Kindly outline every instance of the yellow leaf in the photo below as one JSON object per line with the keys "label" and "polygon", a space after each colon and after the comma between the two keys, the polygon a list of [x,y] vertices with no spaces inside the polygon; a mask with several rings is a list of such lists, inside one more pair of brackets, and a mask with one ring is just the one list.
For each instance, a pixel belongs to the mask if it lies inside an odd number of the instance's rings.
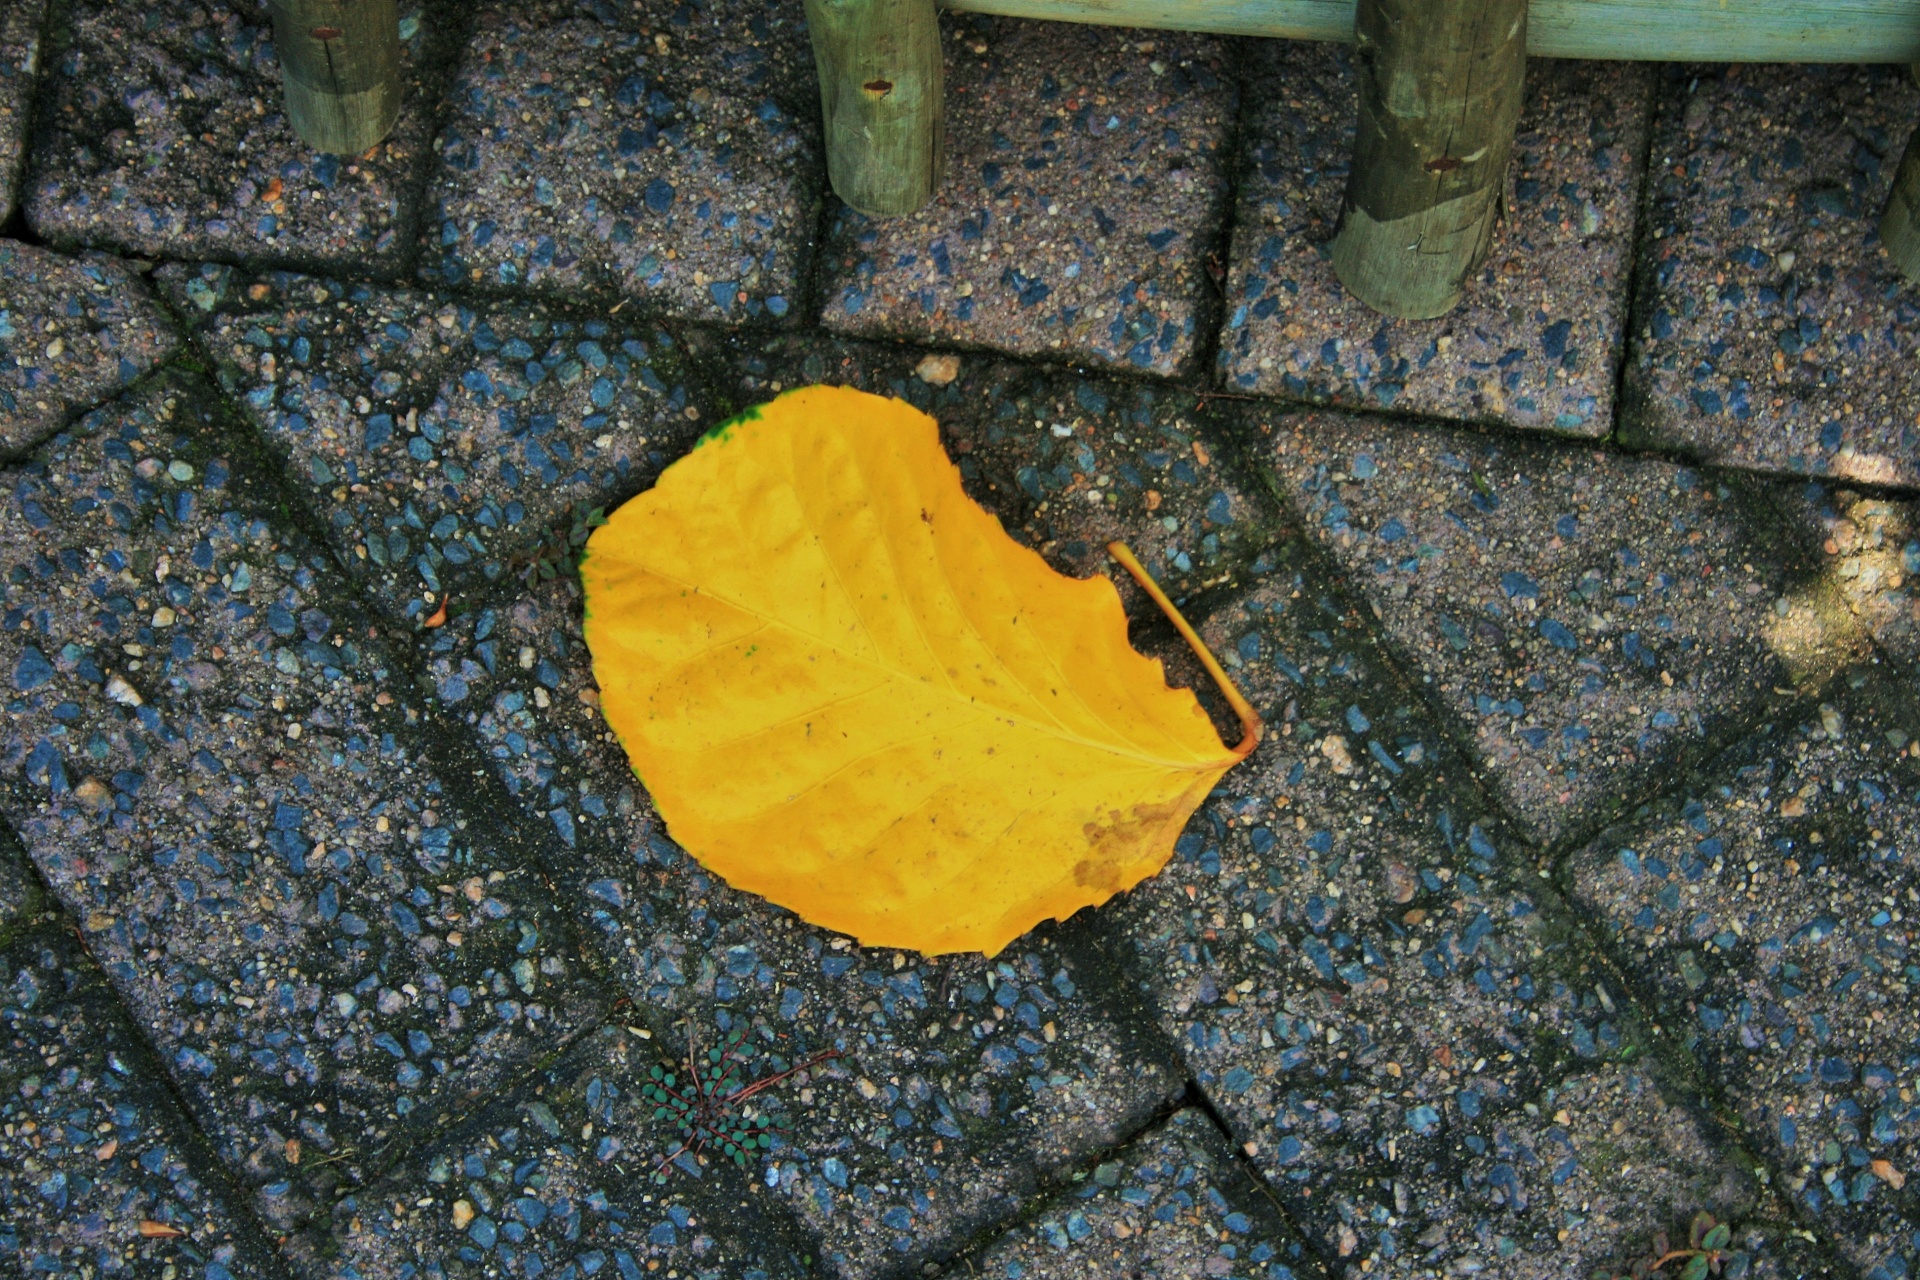
{"label": "yellow leaf", "polygon": [[930,418],[904,403],[842,388],[810,387],[791,392],[718,428],[592,535],[582,564],[588,640],[604,712],[676,840],[727,881],[872,946],[995,953],[1035,925],[1101,902],[1162,868],[1186,820],[1224,773],[1254,748],[1259,720],[1125,549],[1115,548],[1192,643],[1241,716],[1247,735],[1238,750],[1226,748],[1192,692],[1168,688],[1162,667],[1131,649],[1121,599],[1109,579],[1060,576],[966,495]]}

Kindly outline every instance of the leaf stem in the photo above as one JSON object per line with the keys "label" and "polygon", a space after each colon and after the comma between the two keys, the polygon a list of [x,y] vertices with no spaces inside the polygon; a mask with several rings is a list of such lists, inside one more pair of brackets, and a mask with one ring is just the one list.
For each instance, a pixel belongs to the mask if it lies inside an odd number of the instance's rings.
{"label": "leaf stem", "polygon": [[1263,727],[1258,713],[1240,692],[1206,645],[1124,542],[1115,541],[1107,545],[1107,550],[1127,571],[1156,604],[1190,646],[1240,720],[1244,737],[1234,751],[1236,759],[1245,759],[1261,741]]}

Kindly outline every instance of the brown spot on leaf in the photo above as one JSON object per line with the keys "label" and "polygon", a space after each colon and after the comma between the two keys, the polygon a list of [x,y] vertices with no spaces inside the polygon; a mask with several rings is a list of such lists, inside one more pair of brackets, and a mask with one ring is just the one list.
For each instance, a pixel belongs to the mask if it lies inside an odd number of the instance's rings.
{"label": "brown spot on leaf", "polygon": [[891,82],[883,78],[877,78],[867,82],[862,86],[864,90],[876,97],[883,97],[890,93],[894,86]]}
{"label": "brown spot on leaf", "polygon": [[1085,824],[1083,830],[1089,843],[1089,854],[1074,865],[1074,881],[1081,887],[1112,894],[1118,892],[1130,882],[1126,873],[1139,865],[1144,849],[1153,846],[1162,835],[1170,838],[1172,833],[1164,830],[1170,822],[1176,823],[1184,816],[1179,802],[1162,804],[1140,804],[1125,813],[1113,809],[1105,820]]}
{"label": "brown spot on leaf", "polygon": [[1435,173],[1444,173],[1460,168],[1462,163],[1457,157],[1449,156],[1441,156],[1429,161],[1423,166],[1427,171]]}
{"label": "brown spot on leaf", "polygon": [[344,34],[342,29],[325,25],[312,28],[310,34],[312,38],[323,41],[336,40]]}

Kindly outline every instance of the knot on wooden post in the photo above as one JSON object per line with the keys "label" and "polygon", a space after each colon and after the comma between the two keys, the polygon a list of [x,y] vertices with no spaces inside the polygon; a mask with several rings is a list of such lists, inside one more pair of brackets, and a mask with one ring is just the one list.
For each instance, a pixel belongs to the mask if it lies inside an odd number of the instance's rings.
{"label": "knot on wooden post", "polygon": [[806,11],[819,77],[829,176],[834,192],[848,205],[871,216],[901,216],[923,207],[938,187],[944,168],[943,69],[935,0],[806,0]]}

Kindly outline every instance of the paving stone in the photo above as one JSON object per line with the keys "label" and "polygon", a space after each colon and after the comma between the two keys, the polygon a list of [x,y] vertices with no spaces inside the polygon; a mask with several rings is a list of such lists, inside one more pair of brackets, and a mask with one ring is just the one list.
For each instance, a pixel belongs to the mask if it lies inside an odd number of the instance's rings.
{"label": "paving stone", "polygon": [[41,30],[45,14],[45,0],[11,0],[0,12],[0,221],[12,216],[20,171],[26,147],[30,101],[39,66]]}
{"label": "paving stone", "polygon": [[215,1280],[286,1275],[265,1236],[225,1179],[203,1138],[192,1129],[170,1094],[163,1074],[100,973],[64,927],[28,933],[0,952],[0,1203],[8,1206],[0,1226],[0,1268],[14,1275],[187,1275]]}
{"label": "paving stone", "polygon": [[1508,216],[1499,224],[1487,263],[1454,313],[1428,322],[1383,318],[1344,292],[1328,257],[1347,179],[1357,108],[1350,49],[1321,44],[1264,40],[1253,44],[1248,158],[1229,266],[1226,321],[1217,358],[1222,381],[1236,391],[1360,407],[1377,407],[1594,437],[1613,430],[1615,380],[1625,341],[1628,280],[1652,87],[1649,70],[1636,64],[1541,60],[1531,62],[1506,193]]}
{"label": "paving stone", "polygon": [[454,16],[435,5],[404,4],[401,70],[405,95],[394,131],[365,157],[317,155],[295,136],[284,114],[282,82],[266,3],[163,0],[131,7],[108,0],[76,0],[61,6],[49,30],[48,73],[23,200],[32,227],[51,244],[181,258],[232,257],[390,275],[410,252],[418,216],[418,173],[430,139],[442,45]]}
{"label": "paving stone", "polygon": [[422,273],[437,283],[532,290],[561,298],[600,292],[632,298],[641,309],[707,320],[778,321],[802,299],[824,173],[816,82],[801,7],[767,0],[727,0],[654,6],[548,0],[537,4],[493,4],[482,9],[452,95],[453,112],[441,139]]}
{"label": "paving stone", "polygon": [[780,1067],[831,1048],[845,1052],[788,1099],[791,1141],[753,1169],[820,1239],[819,1254],[829,1275],[860,1276],[909,1270],[1012,1218],[1040,1185],[1130,1135],[1179,1092],[1179,1078],[1164,1054],[1133,1034],[1140,1015],[1078,949],[1041,931],[1020,940],[991,963],[977,955],[937,958],[861,948],[709,876],[673,843],[597,710],[576,582],[564,577],[516,600],[506,593],[433,631],[426,656],[448,717],[463,714],[519,805],[559,836],[550,874],[609,957],[622,984],[663,1043],[693,1034],[708,1043],[731,1028],[747,1028]]}
{"label": "paving stone", "polygon": [[876,345],[794,336],[736,335],[722,344],[715,376],[720,393],[743,407],[770,399],[782,388],[828,381],[906,400],[935,418],[970,494],[996,515],[1014,538],[1040,551],[1057,570],[1077,578],[1105,572],[1122,580],[1122,593],[1139,615],[1159,616],[1105,554],[1108,541],[1125,540],[1175,600],[1233,581],[1275,536],[1275,509],[1257,477],[1239,466],[1232,436],[1220,429],[1203,398],[1175,388],[1053,372],[987,356],[958,356],[953,379],[937,387],[915,374],[923,353]]}
{"label": "paving stone", "polygon": [[1823,677],[1866,643],[1836,600],[1821,592],[1810,557],[1772,533],[1762,510],[1774,500],[1734,478],[1715,479],[1660,461],[1454,431],[1424,431],[1373,420],[1309,414],[1260,420],[1257,450],[1303,524],[1362,590],[1401,654],[1432,684],[1432,690],[1471,727],[1474,747],[1503,798],[1548,844],[1619,809],[1640,785],[1702,755],[1773,698],[1773,689]]}
{"label": "paving stone", "polygon": [[572,318],[535,305],[457,300],[422,292],[278,273],[251,277],[220,266],[169,267],[159,279],[219,362],[219,376],[322,515],[334,552],[386,610],[413,620],[429,616],[440,598],[525,572],[578,510],[622,499],[645,487],[714,420],[697,389],[689,394],[685,344],[655,328]]}
{"label": "paving stone", "polygon": [[978,345],[1008,352],[1174,375],[1190,370],[1219,306],[1207,267],[1222,235],[1228,184],[1226,145],[1237,109],[1237,90],[1224,65],[1224,45],[1215,37],[967,16],[945,19],[948,176],[936,198],[913,216],[875,221],[839,205],[822,259],[823,323],[836,332]]}
{"label": "paving stone", "polygon": [[1221,1131],[1202,1110],[1185,1108],[1090,1171],[1076,1174],[1073,1188],[1034,1210],[1030,1220],[946,1274],[1027,1280],[1112,1276],[1138,1280],[1187,1280],[1192,1277],[1240,1275],[1292,1280],[1324,1275],[1317,1258],[1304,1246],[1255,1181],[1241,1166]]}
{"label": "paving stone", "polygon": [[1920,709],[1910,678],[1871,665],[1850,674],[1824,702],[1799,708],[1718,761],[1680,796],[1607,833],[1569,861],[1566,871],[1578,901],[1600,921],[1623,966],[1682,1034],[1738,1117],[1747,1141],[1769,1161],[1799,1211],[1863,1272],[1900,1277],[1920,1263],[1920,1216],[1905,1181],[1920,1171],[1920,1109],[1915,1097],[1920,1030],[1913,918],[1920,895]]}
{"label": "paving stone", "polygon": [[578,1029],[591,995],[576,979],[578,943],[531,864],[421,760],[417,710],[325,554],[281,523],[264,459],[220,434],[211,387],[171,373],[92,413],[5,475],[9,499],[0,518],[0,570],[7,608],[0,660],[12,683],[0,753],[0,801],[35,861],[159,1052],[197,1119],[268,1219],[283,1228],[518,1073]]}
{"label": "paving stone", "polygon": [[1653,141],[1649,235],[1620,438],[1635,445],[1672,449],[1724,465],[1909,486],[1920,484],[1920,396],[1914,376],[1920,300],[1886,260],[1874,232],[1907,136],[1920,113],[1920,92],[1902,68],[1744,65],[1672,68]]}
{"label": "paving stone", "polygon": [[658,1183],[650,1176],[678,1139],[642,1094],[652,1068],[667,1061],[643,1031],[611,1026],[598,1029],[507,1097],[500,1099],[397,1167],[382,1183],[342,1203],[336,1240],[297,1239],[293,1252],[316,1271],[328,1261],[337,1275],[368,1280],[405,1277],[551,1276],[675,1276],[760,1280],[811,1275],[809,1244],[771,1192],[721,1159],[669,1165]]}
{"label": "paving stone", "polygon": [[1169,868],[1131,893],[1118,915],[1165,1032],[1178,1042],[1203,1091],[1331,1266],[1372,1275],[1584,1276],[1609,1258],[1643,1245],[1653,1227],[1705,1210],[1736,1217],[1757,1203],[1755,1189],[1684,1107],[1662,1092],[1646,1032],[1538,869],[1498,819],[1412,688],[1399,682],[1357,612],[1331,592],[1310,546],[1294,540],[1273,551],[1264,580],[1202,621],[1200,631],[1268,723],[1264,743],[1222,783],[1180,840]]}
{"label": "paving stone", "polygon": [[0,449],[10,453],[29,448],[54,431],[71,412],[108,398],[174,352],[180,339],[143,282],[115,260],[97,255],[74,259],[10,240],[0,242],[0,384]]}
{"label": "paving stone", "polygon": [[1799,495],[1799,507],[1819,533],[1825,560],[1823,573],[1834,581],[1849,606],[1888,653],[1909,664],[1920,664],[1920,505],[1865,494],[1845,487],[1808,483]]}

